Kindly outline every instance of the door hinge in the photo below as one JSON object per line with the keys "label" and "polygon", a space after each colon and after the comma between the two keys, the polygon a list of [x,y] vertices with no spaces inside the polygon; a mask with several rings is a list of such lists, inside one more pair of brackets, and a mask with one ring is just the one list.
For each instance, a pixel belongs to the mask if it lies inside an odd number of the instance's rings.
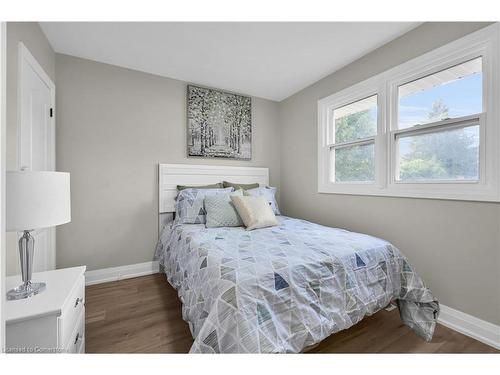
{"label": "door hinge", "polygon": [[50,113],[49,114],[52,119],[53,115],[53,108],[50,108],[50,112],[49,110]]}

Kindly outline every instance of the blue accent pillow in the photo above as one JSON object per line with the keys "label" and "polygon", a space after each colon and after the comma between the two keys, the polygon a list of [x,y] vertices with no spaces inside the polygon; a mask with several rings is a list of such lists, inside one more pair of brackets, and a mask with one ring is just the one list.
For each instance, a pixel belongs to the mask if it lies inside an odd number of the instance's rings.
{"label": "blue accent pillow", "polygon": [[189,188],[180,191],[177,197],[175,205],[176,212],[176,216],[175,220],[177,224],[205,224],[206,220],[206,212],[204,208],[204,200],[206,196],[222,194],[228,194],[232,192],[234,188],[218,189],[203,189]]}
{"label": "blue accent pillow", "polygon": [[263,196],[269,203],[275,215],[281,215],[276,201],[275,196],[277,189],[276,187],[271,187],[265,186],[247,190],[243,193],[246,195],[255,196]]}

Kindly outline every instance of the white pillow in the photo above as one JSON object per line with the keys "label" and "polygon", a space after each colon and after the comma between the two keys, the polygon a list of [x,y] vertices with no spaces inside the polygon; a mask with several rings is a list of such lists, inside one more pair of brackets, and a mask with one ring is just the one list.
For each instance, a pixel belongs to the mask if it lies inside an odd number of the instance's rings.
{"label": "white pillow", "polygon": [[262,196],[231,196],[231,200],[239,215],[246,227],[246,230],[250,230],[278,225],[278,222],[267,200]]}

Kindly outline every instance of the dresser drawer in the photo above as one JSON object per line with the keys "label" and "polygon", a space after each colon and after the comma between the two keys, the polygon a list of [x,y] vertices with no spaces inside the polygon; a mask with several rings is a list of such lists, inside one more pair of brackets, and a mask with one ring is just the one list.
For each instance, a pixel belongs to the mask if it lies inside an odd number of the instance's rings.
{"label": "dresser drawer", "polygon": [[83,310],[78,318],[76,326],[70,337],[66,347],[64,351],[66,353],[84,353],[85,347],[85,311]]}
{"label": "dresser drawer", "polygon": [[58,323],[59,347],[66,347],[68,344],[71,336],[74,331],[77,324],[78,324],[78,320],[84,308],[85,288],[85,283],[84,276],[81,276],[75,285],[64,305]]}

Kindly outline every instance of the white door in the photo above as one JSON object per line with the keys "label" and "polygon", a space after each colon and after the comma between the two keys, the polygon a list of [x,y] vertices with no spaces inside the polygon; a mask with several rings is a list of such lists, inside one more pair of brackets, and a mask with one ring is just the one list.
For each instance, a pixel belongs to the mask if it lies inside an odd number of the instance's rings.
{"label": "white door", "polygon": [[[54,109],[55,87],[53,83],[23,43],[19,43],[19,107],[18,161],[18,165],[21,170],[55,170],[55,146]],[[55,227],[51,228],[35,230],[32,234],[35,240],[34,265],[34,272],[55,269]]]}

